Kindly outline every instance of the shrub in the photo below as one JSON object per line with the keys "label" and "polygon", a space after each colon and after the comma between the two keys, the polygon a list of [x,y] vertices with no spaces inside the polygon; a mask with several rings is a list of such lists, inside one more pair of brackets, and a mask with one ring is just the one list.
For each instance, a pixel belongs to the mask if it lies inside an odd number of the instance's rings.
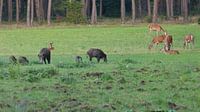
{"label": "shrub", "polygon": [[200,25],[200,17],[198,20],[198,24]]}
{"label": "shrub", "polygon": [[144,16],[144,21],[148,23],[151,23],[152,21],[152,17],[150,16],[146,16],[145,18]]}
{"label": "shrub", "polygon": [[67,17],[66,17],[68,22],[76,24],[85,23],[86,23],[86,18],[82,15],[81,11],[82,7],[83,7],[81,3],[77,1],[70,1],[72,2],[67,2]]}
{"label": "shrub", "polygon": [[67,84],[72,84],[76,82],[76,80],[72,75],[74,74],[70,75],[72,74],[66,74],[68,75],[61,76],[60,79],[61,82]]}
{"label": "shrub", "polygon": [[11,65],[7,68],[1,68],[0,71],[0,78],[3,79],[7,79],[5,78],[12,79],[19,79],[31,82],[35,82],[38,81],[43,78],[50,78],[54,76],[59,74],[58,70],[54,67],[50,66],[50,67],[32,68],[34,67],[29,68],[25,67],[27,68],[20,68],[22,67],[18,64],[16,65]]}

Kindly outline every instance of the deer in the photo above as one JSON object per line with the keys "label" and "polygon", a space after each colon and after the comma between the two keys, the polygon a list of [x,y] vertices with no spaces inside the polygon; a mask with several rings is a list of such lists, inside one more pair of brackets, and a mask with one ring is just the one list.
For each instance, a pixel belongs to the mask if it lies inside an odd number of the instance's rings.
{"label": "deer", "polygon": [[187,48],[189,48],[188,44],[189,46],[190,42],[194,48],[194,36],[191,34],[188,35],[187,34],[184,38],[184,44],[183,45],[184,49]]}
{"label": "deer", "polygon": [[150,51],[153,46],[154,45],[158,45],[159,43],[163,43],[163,41],[166,45],[167,43],[166,49],[169,50],[170,50],[170,46],[171,47],[173,43],[173,39],[171,35],[168,35],[165,31],[165,34],[163,35],[157,36],[152,39],[152,41],[148,47]]}
{"label": "deer", "polygon": [[161,31],[165,32],[165,31],[160,25],[155,23],[152,23],[148,25],[149,31],[149,32],[153,31],[157,31],[157,36],[159,31],[160,33]]}
{"label": "deer", "polygon": [[165,54],[175,55],[173,54],[180,54],[178,50],[169,50],[167,49],[169,44],[166,43],[164,46],[164,48],[159,51],[166,53]]}

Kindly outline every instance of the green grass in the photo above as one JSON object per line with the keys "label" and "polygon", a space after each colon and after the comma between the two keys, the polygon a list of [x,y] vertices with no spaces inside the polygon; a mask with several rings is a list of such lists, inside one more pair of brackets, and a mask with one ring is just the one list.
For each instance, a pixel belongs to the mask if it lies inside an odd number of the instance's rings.
{"label": "green grass", "polygon": [[[180,55],[166,55],[159,52],[162,44],[155,47],[150,52],[147,47],[155,33],[148,33],[146,23],[145,25],[127,26],[91,26],[69,27],[42,28],[20,29],[1,29],[0,32],[0,85],[0,111],[14,111],[18,112],[27,111],[86,111],[109,112],[111,111],[122,112],[161,111],[196,112],[200,111],[200,86],[199,82],[200,78],[199,74],[200,72],[200,41],[198,41],[200,33],[199,26],[194,24],[180,25],[171,25],[163,24],[162,26],[166,29],[168,33],[172,35],[174,40],[173,49],[180,50]],[[41,65],[37,63],[38,59],[37,55],[40,49],[48,46],[48,42],[53,42],[55,49],[52,53],[52,65]],[[97,63],[95,59],[91,63],[86,55],[86,51],[91,47],[100,48],[108,55],[108,63],[103,62]],[[25,56],[29,59],[30,64],[25,66],[17,65],[10,65],[8,59],[9,55],[21,56]],[[195,48],[187,50],[183,49],[183,36],[189,33],[195,34]],[[77,54],[83,57],[83,63],[79,65],[75,63],[74,58]]]}

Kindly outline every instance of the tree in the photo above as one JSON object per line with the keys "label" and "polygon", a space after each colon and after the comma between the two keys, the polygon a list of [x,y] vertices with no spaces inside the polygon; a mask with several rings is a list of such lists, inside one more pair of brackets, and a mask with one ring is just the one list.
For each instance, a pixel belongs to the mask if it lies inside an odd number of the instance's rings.
{"label": "tree", "polygon": [[38,22],[40,22],[40,4],[39,0],[35,0],[35,9]]}
{"label": "tree", "polygon": [[12,20],[12,0],[8,0],[8,21],[11,22]]}
{"label": "tree", "polygon": [[18,24],[19,20],[19,0],[16,0],[16,21]]}
{"label": "tree", "polygon": [[170,9],[171,17],[175,16],[174,15],[174,0],[170,0]]}
{"label": "tree", "polygon": [[136,13],[135,8],[136,10],[135,4],[135,0],[132,0],[132,23],[136,22],[135,21],[135,15]]}
{"label": "tree", "polygon": [[85,0],[81,0],[82,6],[82,11],[81,9],[83,17],[86,17],[87,13],[86,2]]}
{"label": "tree", "polygon": [[102,12],[103,4],[103,0],[100,0],[100,2],[99,9],[100,7],[99,12],[99,16],[102,17]]}
{"label": "tree", "polygon": [[3,7],[3,0],[0,0],[0,25],[2,21],[2,19]]}
{"label": "tree", "polygon": [[170,0],[166,0],[166,5],[167,11],[166,9],[167,13],[167,17],[169,20],[170,16]]}
{"label": "tree", "polygon": [[31,6],[30,2],[31,4],[30,0],[28,0],[27,3],[27,26],[30,26],[30,4]]}
{"label": "tree", "polygon": [[153,15],[153,19],[152,19],[154,23],[157,22],[158,14],[158,4],[159,0],[154,0],[154,4]]}
{"label": "tree", "polygon": [[31,9],[30,7],[31,11],[31,15],[30,13],[31,17],[30,24],[32,26],[33,25],[34,13],[34,0],[31,0]]}
{"label": "tree", "polygon": [[184,20],[187,20],[188,16],[188,0],[183,0],[183,8],[184,16]]}
{"label": "tree", "polygon": [[121,23],[124,24],[125,22],[125,0],[121,0]]}
{"label": "tree", "polygon": [[91,20],[91,24],[96,24],[97,22],[97,17],[96,4],[96,0],[92,0],[92,11]]}
{"label": "tree", "polygon": [[150,0],[147,0],[147,6],[148,12],[148,16],[151,16],[151,9]]}
{"label": "tree", "polygon": [[52,24],[50,23],[51,17],[51,5],[52,1],[50,0],[48,2],[48,12],[47,17],[48,25]]}

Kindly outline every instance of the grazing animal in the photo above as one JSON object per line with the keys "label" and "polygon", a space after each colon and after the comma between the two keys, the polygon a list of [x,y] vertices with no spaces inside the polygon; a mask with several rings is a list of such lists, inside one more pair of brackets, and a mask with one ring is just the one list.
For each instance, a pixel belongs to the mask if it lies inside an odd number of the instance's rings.
{"label": "grazing animal", "polygon": [[160,43],[166,42],[164,43],[168,45],[167,48],[169,51],[170,49],[170,48],[173,42],[173,40],[172,36],[165,33],[164,35],[161,35],[153,38],[151,43],[150,44],[148,48],[149,48],[149,51],[153,46],[154,45],[158,45]]}
{"label": "grazing animal", "polygon": [[24,65],[28,64],[29,62],[27,58],[23,56],[19,56],[18,59],[18,63]]}
{"label": "grazing animal", "polygon": [[17,63],[17,60],[15,56],[11,55],[9,58],[10,63],[15,64]]}
{"label": "grazing animal", "polygon": [[107,56],[101,49],[91,48],[87,51],[87,55],[89,56],[89,60],[92,61],[92,58],[95,57],[96,57],[98,62],[101,60],[99,59],[103,59],[105,63],[106,61],[107,63]]}
{"label": "grazing animal", "polygon": [[152,23],[148,25],[149,31],[149,32],[153,31],[157,31],[157,36],[159,31],[160,33],[161,31],[165,32],[165,31],[160,25],[155,23]]}
{"label": "grazing animal", "polygon": [[187,35],[184,37],[184,48],[189,48],[189,45],[188,47],[189,43],[192,43],[193,48],[194,46],[194,36],[191,34]]}
{"label": "grazing animal", "polygon": [[160,50],[166,54],[180,54],[178,50],[167,50],[166,47],[167,49],[166,44],[163,49]]}
{"label": "grazing animal", "polygon": [[49,46],[49,48],[42,48],[39,53],[38,55],[40,63],[45,63],[46,65],[46,59],[49,65],[51,61],[51,50],[54,50],[54,48],[52,44],[54,43],[50,43]]}
{"label": "grazing animal", "polygon": [[81,63],[82,61],[82,57],[80,56],[76,56],[75,59],[76,63]]}

